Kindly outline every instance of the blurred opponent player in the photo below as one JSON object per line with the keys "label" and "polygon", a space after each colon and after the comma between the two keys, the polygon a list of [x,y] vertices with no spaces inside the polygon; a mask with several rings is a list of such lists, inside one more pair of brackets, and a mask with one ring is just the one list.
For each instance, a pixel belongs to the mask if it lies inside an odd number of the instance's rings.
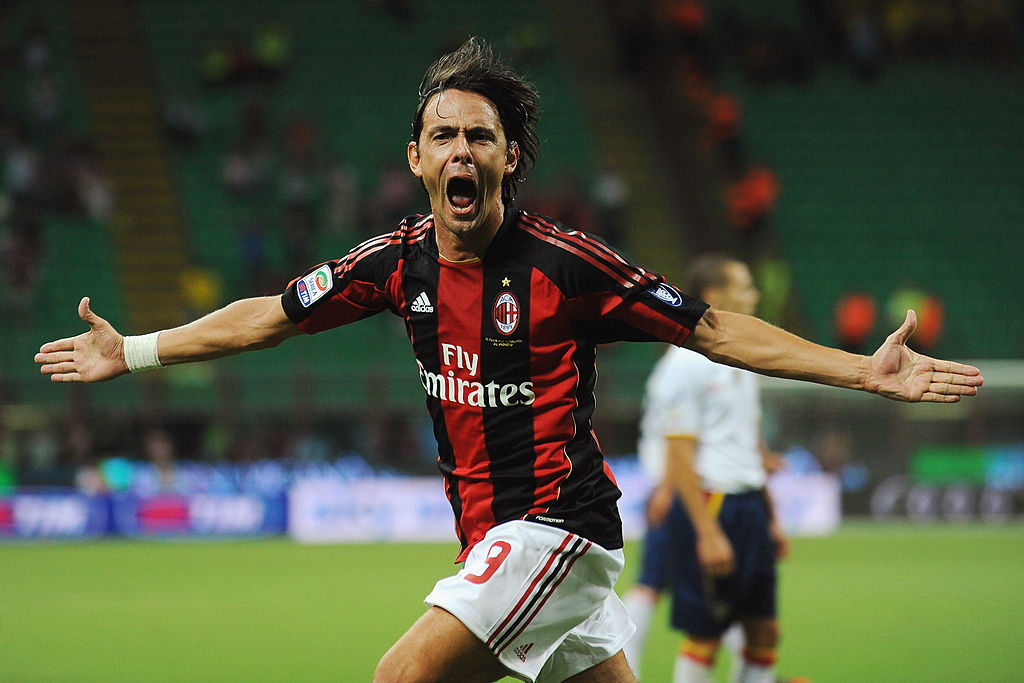
{"label": "blurred opponent player", "polygon": [[81,300],[78,312],[90,331],[43,345],[35,360],[53,381],[102,381],[135,371],[272,347],[297,334],[322,332],[387,310],[404,319],[439,448],[439,464],[462,546],[460,572],[439,582],[426,600],[428,609],[383,656],[375,673],[375,681],[494,681],[510,673],[526,681],[634,681],[621,648],[634,629],[613,588],[623,564],[619,492],[592,429],[597,344],[622,340],[684,343],[716,360],[780,376],[869,391],[898,400],[952,402],[976,393],[982,381],[976,368],[920,356],[904,345],[917,323],[912,313],[871,358],[813,344],[749,316],[711,310],[597,240],[515,206],[515,188],[539,153],[537,94],[533,87],[495,58],[487,45],[475,38],[431,65],[421,83],[406,159],[428,194],[431,213],[405,218],[396,229],[355,247],[347,256],[314,267],[291,283],[282,295],[241,300],[181,327],[125,338]]}
{"label": "blurred opponent player", "polygon": [[[624,601],[638,630],[624,649],[632,669],[639,674],[642,653],[654,608],[663,590],[673,594],[672,625],[688,633],[675,664],[675,683],[708,682],[723,635],[733,622],[742,623],[746,645],[734,674],[735,681],[774,681],[773,667],[778,637],[775,603],[776,581],[775,562],[787,546],[767,497],[765,461],[772,456],[761,441],[759,392],[754,374],[708,361],[706,357],[684,348],[671,347],[656,365],[648,381],[640,430],[639,456],[656,485],[650,497],[642,567],[637,585],[628,592]],[[698,257],[690,266],[686,286],[715,309],[752,315],[759,297],[748,267],[740,261],[718,254]]]}

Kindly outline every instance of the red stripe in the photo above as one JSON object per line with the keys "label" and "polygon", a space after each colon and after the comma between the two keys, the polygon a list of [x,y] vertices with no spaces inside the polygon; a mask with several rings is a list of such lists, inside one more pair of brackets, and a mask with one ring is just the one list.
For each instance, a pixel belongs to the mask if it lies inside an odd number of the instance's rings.
{"label": "red stripe", "polygon": [[[392,274],[385,283],[385,293],[394,304],[398,311],[404,311],[408,310],[403,285],[404,266],[405,259],[398,259],[396,266]],[[415,349],[415,339],[413,336],[412,328],[408,327],[410,339]]]}
{"label": "red stripe", "polygon": [[[545,391],[539,392],[532,408],[535,433],[544,435],[543,441],[535,441],[535,481],[534,506],[529,510],[530,514],[544,513],[559,499],[561,485],[572,472],[572,464],[564,448],[576,435],[577,427],[573,416],[578,406],[579,371],[571,359],[577,348],[568,319],[557,312],[564,305],[562,294],[551,280],[535,268],[531,275],[530,290],[533,294],[530,309],[530,339],[536,341],[531,347],[531,377],[537,386],[548,387]],[[559,347],[543,346],[547,339],[565,339]],[[550,359],[552,355],[567,360],[553,364]]]}
{"label": "red stripe", "polygon": [[539,238],[578,257],[600,270],[618,283],[621,287],[630,287],[633,283],[630,279],[624,278],[621,274],[616,272],[606,263],[599,260],[590,254],[569,244],[561,243],[556,236],[542,232],[535,227],[523,223],[524,229]]}
{"label": "red stripe", "polygon": [[[610,466],[605,459],[603,466],[604,473],[609,480],[617,487],[618,485],[613,472]],[[592,435],[596,442],[597,440],[596,433],[592,431]]]}
{"label": "red stripe", "polygon": [[378,236],[365,241],[352,249],[335,270],[335,275],[342,275],[348,271],[364,258],[390,245],[415,242],[419,240],[432,225],[432,216],[428,215],[422,219],[408,231],[404,226],[391,234]]}
{"label": "red stripe", "polygon": [[705,667],[712,667],[715,663],[713,658],[706,658],[689,651],[684,651],[683,654],[685,657],[690,659]]}
{"label": "red stripe", "polygon": [[573,534],[567,534],[559,548],[551,553],[545,565],[515,606],[508,614],[505,619],[492,634],[487,642],[489,648],[495,640],[516,615],[535,590],[537,586],[545,576],[558,556],[567,546],[573,538]]}
{"label": "red stripe", "polygon": [[534,216],[524,213],[523,217],[524,227],[533,228],[532,232],[546,241],[581,256],[586,253],[588,260],[607,272],[615,271],[612,277],[617,278],[623,286],[629,286],[629,283],[642,284],[652,277],[638,266],[629,263],[613,250],[597,241],[589,239],[582,233],[575,231],[563,231],[556,226]]}
{"label": "red stripe", "polygon": [[624,275],[630,278],[637,274],[641,279],[648,274],[643,268],[626,260],[616,251],[600,241],[590,239],[585,233],[574,230],[564,230],[538,216],[527,214],[526,219],[534,222],[535,225],[546,227],[554,236],[573,241],[580,245],[585,246],[597,256],[606,259],[613,265],[617,263],[621,268]]}
{"label": "red stripe", "polygon": [[[299,328],[308,333],[316,333],[354,322],[360,319],[366,311],[380,310],[374,302],[379,301],[379,294],[373,283],[352,280],[343,291],[335,294],[324,305],[317,308],[303,321],[299,323]],[[343,300],[344,304],[336,305]]]}
{"label": "red stripe", "polygon": [[683,341],[692,333],[691,329],[681,326],[680,322],[662,313],[655,308],[646,305],[636,300],[627,301],[625,309],[620,309],[615,313],[615,317],[626,321],[635,328],[643,330],[658,338],[677,345],[682,345]]}
{"label": "red stripe", "polygon": [[[479,365],[481,350],[482,281],[483,269],[477,265],[473,267],[444,266],[440,270],[437,289],[437,300],[450,303],[437,308],[437,352],[440,363],[439,371],[446,383],[446,393],[459,393],[459,381],[479,381],[482,369]],[[483,411],[481,407],[468,405],[465,395],[463,401],[442,399],[445,424],[454,455],[453,477],[458,483],[458,495],[463,504],[460,522],[468,547],[480,541],[495,522],[492,506],[493,494],[490,466],[491,460],[484,437]],[[456,357],[449,356],[449,363],[445,365],[445,348],[442,343],[449,345],[449,353],[464,354],[477,359],[476,376],[470,376],[468,368],[459,366]]]}
{"label": "red stripe", "polygon": [[589,549],[593,544],[588,541],[581,551],[570,560],[566,565],[562,574],[536,607],[533,612],[513,635],[512,637],[507,639],[506,644],[494,654],[499,655],[522,634],[564,580],[571,572],[573,566]]}
{"label": "red stripe", "polygon": [[358,245],[350,251],[348,255],[342,259],[335,271],[335,275],[342,275],[353,267],[354,265],[367,256],[376,252],[386,247],[390,242],[390,236],[379,236],[363,242]]}
{"label": "red stripe", "polygon": [[[335,276],[341,277],[349,271],[360,261],[366,257],[390,245],[415,242],[420,240],[424,234],[432,225],[432,215],[428,215],[420,221],[409,232],[403,232],[402,228],[391,234],[377,236],[364,241],[351,249],[347,255],[336,262],[333,272]],[[319,263],[316,267],[324,265],[329,262]],[[293,284],[300,278],[296,278],[289,284]]]}
{"label": "red stripe", "polygon": [[625,273],[632,271],[642,274],[647,272],[639,266],[628,262],[616,251],[602,242],[590,238],[583,232],[570,229],[564,229],[538,215],[523,212],[524,219],[534,225],[545,229],[555,236],[574,241],[587,247],[598,256],[621,264]]}
{"label": "red stripe", "polygon": [[759,666],[766,667],[771,667],[777,662],[777,650],[770,648],[752,648],[744,647],[742,655],[745,660]]}

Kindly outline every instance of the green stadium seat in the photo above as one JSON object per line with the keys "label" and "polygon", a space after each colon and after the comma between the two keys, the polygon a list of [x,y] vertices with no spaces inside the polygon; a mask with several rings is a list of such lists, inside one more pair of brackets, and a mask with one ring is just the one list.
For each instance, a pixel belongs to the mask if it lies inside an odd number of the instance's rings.
{"label": "green stadium seat", "polygon": [[[856,81],[843,67],[821,65],[812,84],[750,85],[733,68],[726,73],[724,87],[736,93],[744,104],[746,141],[755,156],[776,166],[783,186],[773,226],[793,271],[796,292],[813,339],[834,345],[831,323],[832,307],[839,296],[850,289],[870,290],[882,301],[903,284],[913,283],[939,296],[945,304],[946,323],[936,352],[966,357],[1019,357],[1024,350],[1020,317],[992,313],[1002,309],[999,302],[1024,298],[1024,279],[1009,275],[1024,254],[1021,244],[1024,197],[1019,193],[1024,174],[1019,152],[1024,133],[1024,73],[1020,68],[1004,71],[953,63],[889,64],[878,81],[867,86]],[[877,331],[877,342],[888,331],[883,323]]]}

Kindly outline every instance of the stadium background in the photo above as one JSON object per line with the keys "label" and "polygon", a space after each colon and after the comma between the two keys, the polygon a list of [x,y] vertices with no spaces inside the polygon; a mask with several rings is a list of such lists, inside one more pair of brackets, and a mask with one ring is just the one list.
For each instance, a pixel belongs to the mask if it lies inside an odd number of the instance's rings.
{"label": "stadium background", "polygon": [[[482,35],[538,85],[542,95],[542,158],[522,192],[522,203],[603,236],[648,267],[678,281],[690,256],[706,250],[728,250],[751,261],[763,293],[761,316],[823,343],[870,351],[894,325],[892,309],[918,308],[923,326],[911,346],[979,364],[987,380],[983,395],[955,407],[909,406],[792,383],[764,383],[768,442],[788,454],[792,472],[823,473],[838,484],[843,515],[877,520],[829,539],[802,539],[807,555],[836,542],[834,571],[885,546],[890,531],[906,545],[932,540],[940,551],[988,541],[971,570],[1019,603],[1022,587],[1006,574],[1024,510],[1024,387],[1021,258],[1024,254],[1024,77],[1021,3],[1005,1],[567,2],[463,3],[447,0],[320,2],[23,1],[0,6],[0,258],[0,540],[127,532],[160,537],[238,531],[252,517],[244,499],[207,498],[203,527],[188,495],[259,494],[274,518],[245,532],[281,531],[289,485],[312,472],[350,480],[391,481],[434,472],[431,434],[401,324],[386,316],[253,355],[125,378],[107,386],[55,386],[40,378],[29,356],[45,340],[77,333],[76,303],[83,294],[122,331],[142,332],[178,324],[241,296],[278,292],[295,275],[424,206],[402,158],[419,79],[428,62],[472,33]],[[624,344],[602,350],[597,431],[617,466],[629,470],[644,377],[661,348]],[[74,553],[116,558],[145,542],[0,549],[0,558],[25,569]],[[814,619],[825,619],[815,584],[783,596],[794,608],[793,655],[815,638]],[[32,626],[0,648],[22,643],[16,678],[78,678],[95,655],[81,654],[68,669],[45,669],[31,654]],[[98,506],[103,528],[67,527],[65,497],[76,490]],[[985,617],[990,644],[1024,626],[1019,615]],[[963,587],[971,572],[932,584],[935,593],[985,603]],[[979,679],[1010,680],[1023,669],[1018,650]],[[37,612],[81,616],[82,593],[48,591],[68,601]],[[448,565],[443,562],[417,580],[411,607]],[[53,589],[63,575],[29,571],[20,580]],[[836,659],[797,661],[840,681]],[[275,557],[293,552],[280,543],[234,546]],[[214,658],[209,675],[232,679],[235,663]],[[798,554],[789,571],[804,585],[812,578]],[[383,635],[363,648],[379,654],[394,635]],[[913,588],[900,585],[865,612]],[[410,619],[397,619],[383,630],[396,635]],[[198,545],[200,559],[225,548]],[[935,604],[925,595],[909,611]]]}

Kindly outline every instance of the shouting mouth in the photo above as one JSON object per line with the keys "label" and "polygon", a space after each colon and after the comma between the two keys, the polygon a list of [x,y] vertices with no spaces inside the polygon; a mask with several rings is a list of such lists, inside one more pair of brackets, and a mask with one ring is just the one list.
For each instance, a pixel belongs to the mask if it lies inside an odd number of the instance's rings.
{"label": "shouting mouth", "polygon": [[446,192],[449,203],[453,211],[457,215],[467,215],[473,212],[476,204],[477,196],[477,189],[475,181],[469,177],[454,177],[448,180]]}

